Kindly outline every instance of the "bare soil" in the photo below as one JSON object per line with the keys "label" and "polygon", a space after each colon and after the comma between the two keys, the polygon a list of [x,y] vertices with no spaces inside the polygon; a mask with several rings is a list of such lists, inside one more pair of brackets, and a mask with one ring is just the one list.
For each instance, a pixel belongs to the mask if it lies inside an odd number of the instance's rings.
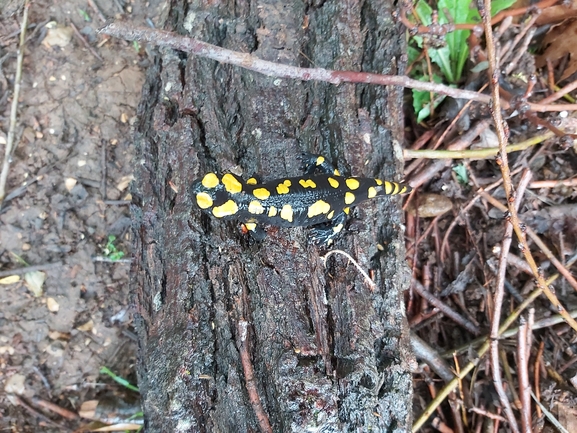
{"label": "bare soil", "polygon": [[[96,32],[104,23],[94,9],[85,2],[39,0],[31,4],[18,114],[17,137],[8,179],[8,197],[0,211],[0,271],[19,269],[25,266],[47,265],[43,271],[46,277],[40,296],[33,296],[22,276],[19,282],[1,285],[0,328],[0,407],[0,431],[64,431],[76,428],[84,421],[64,419],[51,410],[35,416],[30,407],[42,413],[38,400],[48,401],[76,412],[80,404],[117,385],[98,372],[102,365],[135,382],[133,368],[136,346],[132,333],[128,293],[129,251],[129,184],[133,167],[132,126],[148,60],[141,48],[125,42],[104,38]],[[13,92],[21,13],[14,4],[7,4],[0,15],[0,138],[6,139]],[[155,23],[159,8],[158,3],[99,1],[96,5],[106,19],[120,17],[142,23],[149,18]],[[104,250],[110,235],[116,236],[115,247],[126,253],[123,260],[113,261]],[[64,40],[47,38],[52,31]]]}

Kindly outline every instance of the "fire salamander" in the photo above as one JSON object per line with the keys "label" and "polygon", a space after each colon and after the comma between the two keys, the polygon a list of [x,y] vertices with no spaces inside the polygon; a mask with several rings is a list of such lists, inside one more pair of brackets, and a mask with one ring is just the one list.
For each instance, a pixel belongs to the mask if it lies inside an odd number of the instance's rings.
{"label": "fire salamander", "polygon": [[343,177],[323,156],[304,153],[301,158],[303,162],[304,176],[283,178],[262,183],[253,177],[245,181],[230,172],[219,177],[216,173],[209,173],[193,183],[192,188],[196,203],[203,211],[219,219],[234,219],[244,223],[245,227],[258,239],[264,238],[265,232],[259,225],[266,224],[285,227],[314,226],[309,237],[313,242],[330,244],[343,228],[350,211],[350,207],[377,196],[402,194],[411,191],[411,186],[377,179],[357,177]]}

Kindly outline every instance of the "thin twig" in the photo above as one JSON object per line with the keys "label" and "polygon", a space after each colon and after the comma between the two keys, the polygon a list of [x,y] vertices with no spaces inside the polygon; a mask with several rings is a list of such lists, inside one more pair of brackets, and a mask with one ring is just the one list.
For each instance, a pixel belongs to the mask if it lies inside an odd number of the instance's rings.
{"label": "thin twig", "polygon": [[482,415],[490,419],[497,420],[499,420],[503,422],[507,422],[505,418],[501,416],[487,411],[480,408],[473,407],[468,410],[470,411]]}
{"label": "thin twig", "polygon": [[539,103],[544,104],[548,104],[562,97],[577,88],[577,80],[570,83],[551,95],[539,101]]}
{"label": "thin twig", "polygon": [[95,4],[93,0],[88,0],[88,3],[90,7],[94,10],[102,23],[106,23],[107,19],[106,18],[103,14],[99,7]]}
{"label": "thin twig", "polygon": [[[525,227],[525,232],[557,269],[562,276],[566,279],[573,288],[577,291],[577,280],[573,276],[566,266],[559,261],[548,247],[530,227]],[[550,301],[561,314],[563,314],[564,308],[555,295],[548,287],[544,287],[544,292]],[[504,212],[505,212],[509,209],[506,207],[493,197],[483,191],[478,192],[486,200],[494,206]],[[544,281],[538,270],[536,271],[527,258],[525,247],[520,247],[525,256],[525,258],[533,273],[538,275],[538,282],[539,278]],[[577,323],[568,316],[568,323],[577,331]],[[521,220],[517,218],[519,224],[523,224]]]}
{"label": "thin twig", "polygon": [[531,332],[525,320],[521,317],[521,323],[519,327],[517,351],[517,366],[519,383],[519,387],[521,407],[521,426],[523,433],[532,433],[531,424],[531,389],[529,381],[528,362],[527,352],[528,354],[527,342],[528,336]]}
{"label": "thin twig", "polygon": [[254,371],[250,357],[248,345],[248,323],[244,320],[239,320],[237,327],[237,342],[244,374],[246,387],[251,405],[258,421],[261,432],[266,433],[272,433],[273,431],[267,414],[263,407],[259,396],[257,387],[255,382]]}
{"label": "thin twig", "polygon": [[10,115],[10,120],[2,168],[0,172],[0,206],[5,198],[5,191],[11,157],[14,145],[14,139],[17,120],[17,113],[20,89],[21,85],[24,49],[26,38],[26,32],[28,20],[29,0],[26,0],[25,4],[21,26],[19,47],[17,53],[17,61],[15,78],[14,83],[14,89]]}
{"label": "thin twig", "polygon": [[547,418],[551,423],[557,429],[559,433],[569,433],[569,432],[542,403],[538,400],[537,399],[534,393],[532,391],[531,395],[534,400],[538,406],[543,412]]}
{"label": "thin twig", "polygon": [[485,103],[490,103],[490,96],[471,91],[457,89],[435,83],[423,82],[403,76],[394,76],[352,71],[337,71],[320,68],[305,68],[265,61],[246,53],[237,52],[206,43],[192,38],[181,36],[175,33],[142,27],[134,27],[128,24],[120,22],[114,22],[102,28],[99,32],[119,38],[132,41],[148,42],[158,46],[164,46],[190,53],[198,56],[212,59],[222,63],[236,65],[269,76],[298,79],[305,81],[313,80],[339,84],[347,82],[352,83],[363,83],[385,85],[393,85],[444,94],[459,99],[469,99]]}
{"label": "thin twig", "polygon": [[90,52],[92,55],[102,62],[103,62],[103,59],[93,48],[83,36],[77,28],[71,21],[70,23],[69,23],[74,32],[76,36]]}
{"label": "thin twig", "polygon": [[430,304],[437,308],[446,316],[466,329],[471,333],[476,336],[480,334],[479,328],[471,322],[449,307],[446,304],[436,297],[429,291],[425,290],[422,284],[417,280],[413,278],[412,285],[413,289],[416,292]]}
{"label": "thin twig", "polygon": [[[494,157],[499,154],[501,148],[495,147],[490,148],[463,150],[439,150],[425,149],[419,150],[407,149],[403,149],[403,156],[405,160],[416,158],[439,159],[485,159]],[[508,153],[524,150],[551,138],[555,135],[553,132],[546,132],[542,134],[517,143],[506,146]]]}
{"label": "thin twig", "polygon": [[530,183],[529,186],[530,189],[553,188],[562,186],[569,187],[573,187],[577,186],[577,177],[569,179],[561,180],[551,180],[535,181]]}
{"label": "thin twig", "polygon": [[321,257],[324,265],[326,268],[326,262],[329,257],[333,254],[340,254],[344,256],[354,265],[364,278],[365,281],[369,287],[371,291],[375,291],[376,285],[370,277],[362,268],[354,258],[347,253],[341,250],[336,249],[330,251],[324,256]]}

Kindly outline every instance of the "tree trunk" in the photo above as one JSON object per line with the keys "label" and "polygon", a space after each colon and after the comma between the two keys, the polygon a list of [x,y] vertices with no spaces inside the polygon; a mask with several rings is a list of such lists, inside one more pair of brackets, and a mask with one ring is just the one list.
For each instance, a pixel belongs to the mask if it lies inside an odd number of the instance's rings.
{"label": "tree trunk", "polygon": [[[402,294],[407,278],[401,217],[398,198],[375,200],[359,205],[336,247],[346,251],[371,273],[377,288],[371,289],[353,265],[343,256],[332,255],[324,266],[321,257],[326,251],[306,242],[307,228],[268,228],[268,237],[260,243],[247,238],[234,223],[215,220],[200,213],[189,190],[192,181],[209,171],[232,172],[247,177],[257,172],[264,180],[300,174],[298,156],[302,150],[318,153],[337,163],[343,173],[395,180],[402,167],[397,146],[402,142],[402,89],[364,85],[300,82],[275,78],[162,48],[149,69],[137,129],[138,160],[133,194],[134,258],[131,281],[136,305],[135,321],[140,341],[139,382],[148,431],[248,432],[363,431],[409,432],[411,427],[412,386],[409,368],[410,354]],[[266,60],[298,66],[395,74],[402,74],[403,29],[392,22],[392,2],[386,0],[311,2],[211,2],[172,0],[165,28],[226,48],[251,54]]]}

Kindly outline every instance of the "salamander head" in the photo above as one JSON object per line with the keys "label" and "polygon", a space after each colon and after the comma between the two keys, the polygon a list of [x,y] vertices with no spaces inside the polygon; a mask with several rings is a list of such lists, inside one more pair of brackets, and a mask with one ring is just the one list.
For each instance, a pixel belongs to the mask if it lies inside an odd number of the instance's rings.
{"label": "salamander head", "polygon": [[196,181],[192,184],[192,192],[194,196],[196,204],[202,209],[218,218],[231,216],[237,213],[238,209],[238,205],[234,199],[234,195],[242,192],[244,186],[242,180],[235,176],[229,173],[220,177],[214,173],[208,173],[203,178]]}

